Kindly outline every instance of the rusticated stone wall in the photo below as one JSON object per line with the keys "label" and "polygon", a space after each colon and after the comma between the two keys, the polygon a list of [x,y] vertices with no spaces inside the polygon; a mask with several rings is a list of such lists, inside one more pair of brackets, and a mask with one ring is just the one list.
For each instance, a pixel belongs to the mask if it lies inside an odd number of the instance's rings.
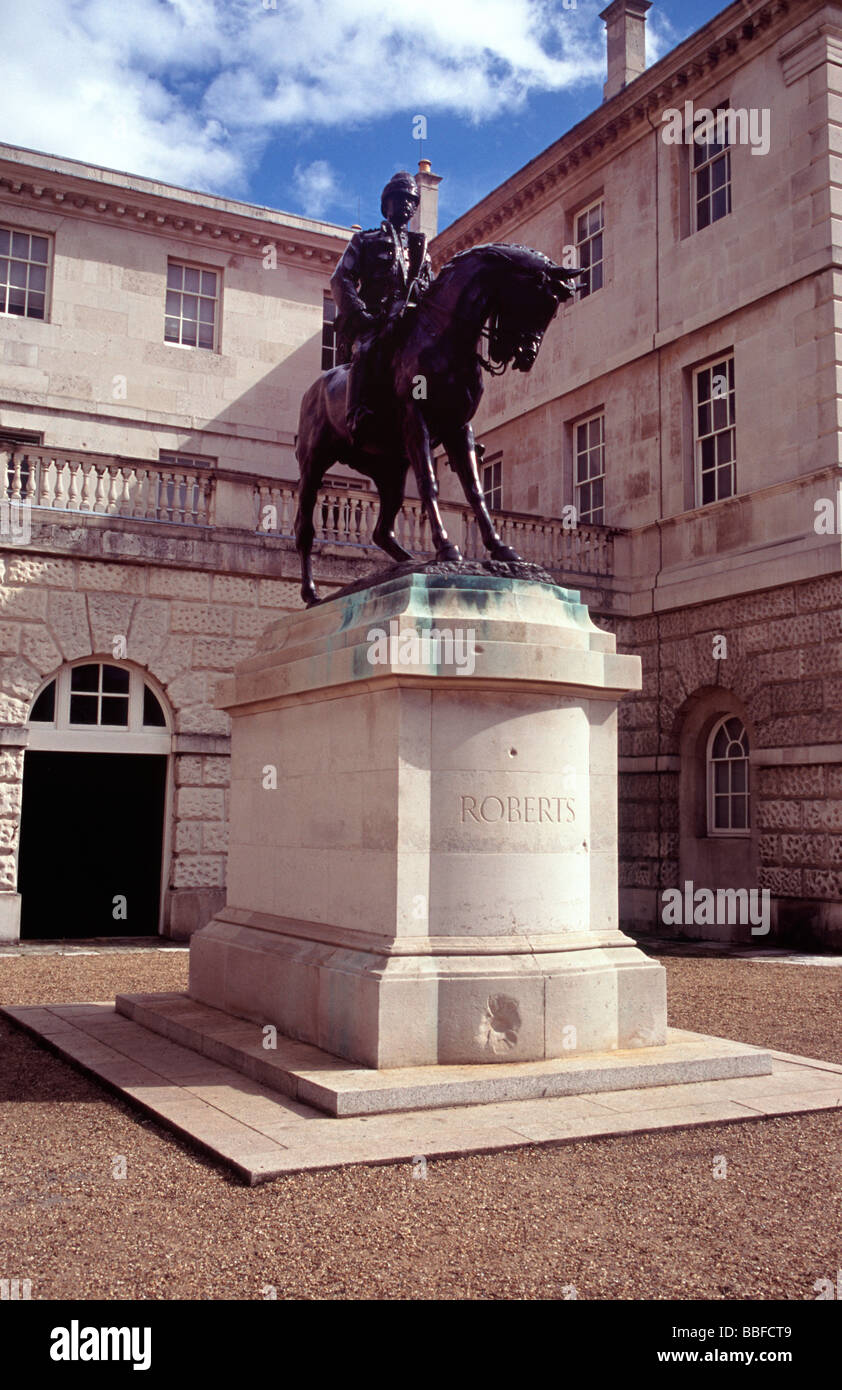
{"label": "rusticated stone wall", "polygon": [[223,899],[228,832],[229,720],[213,703],[215,683],[255,650],[257,638],[279,613],[301,606],[295,580],[244,577],[146,564],[114,563],[9,552],[0,558],[0,716],[6,742],[0,753],[0,893],[15,893],[25,730],[31,703],[42,682],[67,662],[91,655],[113,661],[115,637],[126,638],[125,660],[156,678],[171,706],[174,729],[174,819],[168,881],[167,925],[178,935],[203,924]]}
{"label": "rusticated stone wall", "polygon": [[[739,882],[770,890],[773,901],[773,938],[842,944],[842,576],[831,576],[638,619],[595,618],[599,625],[616,631],[618,650],[640,654],[643,666],[643,690],[620,703],[620,788],[619,797],[621,912],[625,925],[637,930],[660,931],[660,890],[694,879],[695,861],[686,816],[692,816],[692,750],[683,745],[682,733],[700,701],[709,715],[735,713],[745,718],[751,741],[753,879],[734,877],[729,845],[719,844],[722,887]],[[745,849],[743,872],[749,874],[749,849]]]}

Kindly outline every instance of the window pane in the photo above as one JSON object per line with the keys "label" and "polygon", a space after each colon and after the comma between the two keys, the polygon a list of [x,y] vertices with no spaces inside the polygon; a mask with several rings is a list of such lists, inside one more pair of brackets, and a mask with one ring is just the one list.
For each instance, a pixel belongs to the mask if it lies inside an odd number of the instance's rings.
{"label": "window pane", "polygon": [[177,291],[168,290],[166,296],[165,310],[168,315],[178,316],[180,312],[181,296]]}
{"label": "window pane", "polygon": [[587,425],[582,424],[577,426],[577,454],[581,455],[587,446]]}
{"label": "window pane", "polygon": [[189,292],[198,293],[200,286],[200,272],[196,269],[189,267],[184,267],[184,289]]}
{"label": "window pane", "polygon": [[696,178],[697,194],[700,199],[708,196],[710,189],[710,169],[706,166],[698,171]]}
{"label": "window pane", "polygon": [[714,467],[715,459],[715,438],[710,436],[702,440],[701,445],[701,460],[703,473]]}
{"label": "window pane", "polygon": [[99,665],[94,663],[81,665],[71,669],[71,691],[97,691],[99,687]]}
{"label": "window pane", "polygon": [[29,717],[31,722],[53,722],[55,715],[55,704],[56,682],[52,680],[37,698]]}
{"label": "window pane", "polygon": [[197,339],[196,334],[196,324],[185,321],[182,326],[181,342],[185,345],[196,346]]}
{"label": "window pane", "polygon": [[28,259],[29,253],[29,234],[25,233],[14,232],[12,235],[12,255]]}
{"label": "window pane", "polygon": [[46,286],[46,267],[39,265],[30,265],[29,270],[29,289],[37,291],[44,291]]}
{"label": "window pane", "polygon": [[95,725],[97,721],[97,715],[98,697],[94,695],[71,694],[70,705],[70,723],[75,724]]}
{"label": "window pane", "polygon": [[201,274],[201,292],[205,295],[215,296],[216,292],[216,274],[212,272],[204,271]]}
{"label": "window pane", "polygon": [[123,693],[128,694],[129,688],[129,670],[106,664],[103,668],[102,690],[110,694]]}
{"label": "window pane", "polygon": [[168,264],[167,285],[169,288],[179,290],[182,286],[183,271],[180,265]]}
{"label": "window pane", "polygon": [[740,759],[735,759],[732,764],[732,774],[731,785],[734,792],[744,793],[746,790],[746,763]]}
{"label": "window pane", "polygon": [[711,393],[711,369],[703,369],[697,375],[697,398],[699,402],[709,401]]}
{"label": "window pane", "polygon": [[48,242],[47,238],[32,235],[31,240],[31,248],[30,255],[32,260],[45,264],[48,262]]}
{"label": "window pane", "polygon": [[197,296],[185,293],[182,300],[182,312],[184,317],[191,320],[196,320],[198,317],[198,301]]}
{"label": "window pane", "polygon": [[733,492],[733,473],[729,464],[727,467],[718,469],[716,475],[717,481],[718,499],[726,498],[731,496]]}
{"label": "window pane", "polygon": [[717,450],[717,464],[720,466],[731,462],[732,443],[730,429],[717,436],[716,442]]}
{"label": "window pane", "polygon": [[601,261],[594,266],[591,272],[590,285],[591,293],[602,287],[603,283],[603,265]]}
{"label": "window pane", "polygon": [[589,440],[589,444],[590,448],[594,448],[599,445],[601,434],[601,419],[598,417],[590,421],[588,426]]}
{"label": "window pane", "polygon": [[698,229],[703,229],[710,224],[710,206],[709,201],[705,200],[699,203],[697,211],[697,225]]}
{"label": "window pane", "polygon": [[719,189],[713,194],[712,203],[712,220],[714,221],[724,217],[729,210],[726,189]]}
{"label": "window pane", "polygon": [[714,740],[712,750],[712,756],[717,759],[725,758],[728,745],[728,736],[724,725],[718,731]]}
{"label": "window pane", "polygon": [[714,475],[712,471],[703,474],[702,479],[702,505],[716,500]]}
{"label": "window pane", "polygon": [[200,324],[198,332],[198,345],[203,348],[209,349],[213,349],[213,325]]}
{"label": "window pane", "polygon": [[0,255],[8,255],[10,247],[10,232],[6,229],[0,229]]}
{"label": "window pane", "polygon": [[27,275],[27,266],[23,262],[17,261],[11,261],[9,268],[9,283],[14,286],[18,287],[25,288]]}
{"label": "window pane", "polygon": [[143,726],[160,727],[166,727],[166,722],[163,710],[157,698],[148,685],[144,685],[143,715]]}
{"label": "window pane", "polygon": [[175,318],[165,318],[165,341],[178,343],[179,339],[179,321]]}
{"label": "window pane", "polygon": [[199,317],[202,322],[213,324],[214,318],[214,301],[204,299],[199,300]]}
{"label": "window pane", "polygon": [[43,319],[45,298],[43,294],[33,292],[28,296],[27,316],[38,319]]}
{"label": "window pane", "polygon": [[732,799],[731,808],[731,826],[735,829],[743,829],[747,828],[747,802],[742,796]]}
{"label": "window pane", "polygon": [[104,696],[102,700],[102,713],[101,722],[108,725],[124,727],[128,726],[129,701],[125,698],[112,696]]}

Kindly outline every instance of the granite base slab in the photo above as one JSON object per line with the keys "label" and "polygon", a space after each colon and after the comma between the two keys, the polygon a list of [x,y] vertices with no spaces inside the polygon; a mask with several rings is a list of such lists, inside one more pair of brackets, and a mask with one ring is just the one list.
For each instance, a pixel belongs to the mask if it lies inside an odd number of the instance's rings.
{"label": "granite base slab", "polygon": [[277,1035],[268,1037],[263,1027],[200,1004],[185,994],[118,995],[116,1002],[117,1013],[205,1058],[225,1065],[258,1082],[335,1117],[354,1116],[588,1094],[768,1074],[772,1067],[770,1053],[752,1046],[675,1029],[668,1030],[667,1045],[575,1055],[563,1059],[517,1063],[423,1066],[374,1070],[341,1060],[311,1045]]}

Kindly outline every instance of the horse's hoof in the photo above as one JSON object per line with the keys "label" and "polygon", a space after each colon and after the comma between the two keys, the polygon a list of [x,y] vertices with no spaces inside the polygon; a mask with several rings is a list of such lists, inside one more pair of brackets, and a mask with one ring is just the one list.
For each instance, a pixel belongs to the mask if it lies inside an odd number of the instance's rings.
{"label": "horse's hoof", "polygon": [[436,557],[436,561],[459,562],[463,559],[460,549],[455,544],[447,543],[437,551]]}
{"label": "horse's hoof", "polygon": [[490,548],[489,553],[492,559],[505,562],[522,562],[522,558],[517,551],[511,547],[501,543]]}
{"label": "horse's hoof", "polygon": [[412,554],[403,548],[393,536],[379,536],[375,530],[372,536],[372,541],[397,563],[413,560]]}
{"label": "horse's hoof", "polygon": [[320,602],[316,589],[314,585],[304,585],[301,589],[301,597],[306,607],[312,607]]}

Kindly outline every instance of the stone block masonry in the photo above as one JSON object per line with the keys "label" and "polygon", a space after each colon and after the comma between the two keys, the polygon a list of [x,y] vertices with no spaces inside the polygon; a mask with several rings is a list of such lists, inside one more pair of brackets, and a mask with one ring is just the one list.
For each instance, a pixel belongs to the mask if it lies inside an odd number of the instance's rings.
{"label": "stone block masonry", "polygon": [[[619,733],[620,780],[619,795],[621,919],[626,929],[658,931],[660,892],[693,877],[695,842],[706,838],[704,735],[719,714],[737,713],[747,725],[751,750],[751,852],[757,857],[754,886],[772,893],[774,937],[800,944],[842,946],[842,576],[834,575],[660,614],[628,619],[598,619],[599,624],[615,631],[620,651],[639,654],[643,664],[643,690],[622,702]],[[733,840],[722,846],[721,864],[734,866],[728,858]],[[688,747],[686,732],[693,719],[700,728]],[[732,884],[725,867],[721,886]]]}

